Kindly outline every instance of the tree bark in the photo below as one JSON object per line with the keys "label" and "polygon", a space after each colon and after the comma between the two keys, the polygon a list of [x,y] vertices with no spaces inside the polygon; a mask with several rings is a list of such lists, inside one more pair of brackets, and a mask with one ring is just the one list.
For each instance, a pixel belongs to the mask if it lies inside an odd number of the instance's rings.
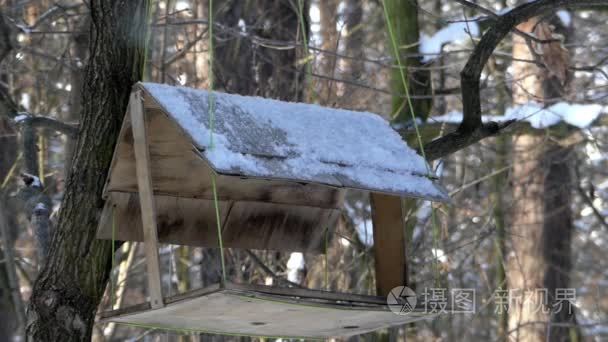
{"label": "tree bark", "polygon": [[[302,101],[302,91],[304,80],[303,66],[298,66],[297,48],[279,50],[252,43],[251,39],[231,36],[221,32],[216,33],[222,38],[215,41],[214,71],[216,78],[216,87],[232,93],[237,93],[243,95],[256,95],[264,97],[290,101]],[[240,30],[246,35],[253,35],[273,40],[284,41],[302,41],[298,11],[288,2],[277,0],[243,1],[237,0],[225,0],[215,5],[215,21],[228,27]],[[307,15],[304,14],[305,23],[304,27],[308,28]],[[308,1],[304,3],[304,13],[307,13]],[[299,0],[293,2],[293,6],[298,6]],[[307,28],[306,37],[310,34]]]}
{"label": "tree bark", "polygon": [[[428,70],[419,70],[415,71],[410,67],[416,67],[422,65],[419,57],[407,57],[407,55],[416,55],[418,52],[419,32],[418,15],[418,5],[416,1],[387,0],[383,2],[388,15],[399,51],[403,55],[399,56],[403,67],[408,69],[406,71],[406,77],[409,93],[411,95],[426,95],[430,93],[430,74]],[[409,105],[404,97],[406,90],[399,68],[393,68],[391,71],[391,86],[392,92],[401,95],[392,97],[392,114],[395,122],[412,122],[412,116]],[[412,99],[413,115],[426,122],[431,106],[431,99]],[[391,53],[395,59],[397,58],[391,45],[389,45]],[[408,48],[401,48],[406,45]]]}
{"label": "tree bark", "polygon": [[[365,28],[363,25],[363,19],[365,0],[347,0],[345,3],[345,28],[347,32],[345,39],[345,49],[353,59],[348,59],[341,61],[346,64],[345,69],[345,77],[351,79],[356,82],[360,82],[365,72],[365,64],[363,60],[365,56],[364,50],[365,38]],[[342,101],[354,107],[360,105],[359,94],[361,90],[359,87],[347,84],[344,84],[344,97],[346,97],[346,101]]]}
{"label": "tree bark", "polygon": [[104,292],[110,271],[112,250],[110,241],[96,240],[95,235],[100,211],[103,206],[102,190],[113,151],[129,98],[131,86],[141,78],[146,32],[147,0],[91,0],[90,4],[91,26],[90,58],[87,66],[82,97],[82,114],[78,140],[76,144],[61,210],[47,261],[34,285],[28,313],[28,338],[33,341],[90,341],[97,306]]}
{"label": "tree bark", "polygon": [[[509,325],[510,337],[520,341],[569,341],[570,328],[552,327],[550,323],[574,323],[573,308],[566,302],[556,311],[555,293],[557,288],[568,288],[571,265],[570,248],[573,226],[571,210],[571,186],[570,163],[572,151],[549,140],[537,132],[529,132],[514,137],[514,205],[510,232],[511,242],[511,252],[507,264],[509,289],[515,293],[509,312]],[[513,66],[516,83],[513,87],[514,101],[519,104],[535,101],[542,103],[547,99],[561,96],[565,91],[565,84],[568,78],[566,72],[568,64],[567,52],[561,48],[560,43],[543,44],[537,49],[542,49],[542,54],[535,56],[526,41],[519,35],[514,37],[513,58],[520,60],[532,60],[539,57],[544,64],[542,69],[533,63],[514,62]],[[542,35],[551,31],[549,23],[533,18],[517,26],[521,31],[531,33],[543,40],[552,37]]]}
{"label": "tree bark", "polygon": [[[24,322],[19,322],[19,318],[23,317],[23,313],[18,311],[21,303],[16,303],[14,292],[20,290],[14,288],[15,284],[10,281],[15,271],[14,261],[9,259],[12,253],[6,253],[5,248],[12,250],[17,233],[14,214],[9,217],[8,213],[14,212],[12,203],[8,200],[8,193],[15,190],[8,186],[0,189],[0,223],[3,227],[0,236],[3,243],[0,243],[0,260],[5,260],[0,265],[0,336],[11,337],[16,331],[17,326]],[[0,185],[4,182],[16,161],[18,148],[17,132],[9,120],[17,114],[17,106],[9,95],[9,90],[4,85],[8,83],[7,73],[1,73],[0,78],[0,122]],[[0,64],[7,58],[13,49],[13,40],[14,33],[8,25],[4,15],[0,10]]]}

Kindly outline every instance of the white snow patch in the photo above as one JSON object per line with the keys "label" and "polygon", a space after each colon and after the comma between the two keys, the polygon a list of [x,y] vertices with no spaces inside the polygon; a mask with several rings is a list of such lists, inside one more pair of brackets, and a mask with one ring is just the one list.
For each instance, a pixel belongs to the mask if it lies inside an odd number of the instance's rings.
{"label": "white snow patch", "polygon": [[189,5],[188,1],[178,1],[175,5],[175,10],[178,11],[182,11],[189,10],[190,8],[190,3]]}
{"label": "white snow patch", "polygon": [[463,113],[459,111],[451,111],[446,114],[438,116],[433,116],[428,120],[432,121],[444,123],[457,124],[461,123],[463,118]]}
{"label": "white snow patch", "polygon": [[567,27],[571,25],[572,19],[570,12],[566,10],[559,10],[557,13],[557,15],[564,25]]}
{"label": "white snow patch", "polygon": [[22,93],[21,96],[20,100],[20,104],[26,109],[24,110],[30,110],[30,106],[31,98],[29,94],[27,93]]}
{"label": "white snow patch", "polygon": [[37,203],[35,207],[34,206],[34,211],[43,210],[48,210],[47,206],[43,203],[39,202],[41,203]]}
{"label": "white snow patch", "polygon": [[17,123],[19,123],[29,118],[31,116],[28,114],[21,114],[14,117],[14,121]]}
{"label": "white snow patch", "polygon": [[478,36],[480,31],[477,23],[473,21],[461,22],[451,23],[437,32],[432,36],[428,36],[422,33],[420,40],[419,52],[423,55],[423,61],[426,62],[435,58],[441,51],[441,47],[445,44],[451,43],[452,44],[461,44],[469,40],[471,36],[475,37]]}
{"label": "white snow patch", "polygon": [[557,115],[549,111],[543,109],[539,103],[531,102],[520,106],[507,108],[505,115],[506,120],[512,119],[529,122],[531,126],[538,129],[552,126],[560,122],[561,118]]}
{"label": "white snow patch", "polygon": [[[544,109],[539,103],[531,102],[526,104],[507,108],[505,115],[486,115],[482,116],[482,122],[490,122],[488,121],[503,122],[512,119],[529,122],[532,127],[539,129],[546,128],[557,124],[563,121],[573,126],[580,128],[587,128],[603,113],[608,113],[608,107],[604,107],[598,104],[579,104],[563,102],[559,102]],[[431,117],[431,121],[455,124],[462,122],[463,112],[453,111],[444,115]]]}
{"label": "white snow patch", "polygon": [[373,223],[371,219],[355,219],[355,228],[361,242],[368,246],[373,245]]}
{"label": "white snow patch", "polygon": [[581,128],[589,127],[599,116],[603,112],[608,111],[608,108],[605,108],[598,104],[569,104],[564,102],[560,102],[550,107],[549,110],[560,116],[565,121],[571,125]]}
{"label": "white snow patch", "polygon": [[441,249],[431,249],[431,251],[433,255],[438,261],[443,263],[447,261],[447,256],[443,250]]}
{"label": "white snow patch", "polygon": [[303,269],[305,264],[303,254],[298,252],[291,253],[287,263],[287,269],[288,273],[287,277],[289,281],[297,283],[300,281],[299,276],[299,272]]}

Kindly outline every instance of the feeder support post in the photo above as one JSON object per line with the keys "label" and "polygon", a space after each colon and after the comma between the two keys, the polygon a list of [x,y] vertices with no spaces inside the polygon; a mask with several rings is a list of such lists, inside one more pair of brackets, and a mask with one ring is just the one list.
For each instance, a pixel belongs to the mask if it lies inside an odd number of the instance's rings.
{"label": "feeder support post", "polygon": [[402,203],[402,199],[398,196],[376,193],[370,193],[370,199],[372,215],[375,262],[376,287],[378,296],[387,296],[393,288],[400,286],[407,286],[406,236]]}
{"label": "feeder support post", "polygon": [[129,104],[129,110],[131,119],[136,165],[136,171],[142,219],[148,282],[151,308],[153,309],[160,308],[164,306],[160,273],[156,214],[150,166],[150,158],[149,154],[143,102],[141,91],[138,90],[131,93]]}

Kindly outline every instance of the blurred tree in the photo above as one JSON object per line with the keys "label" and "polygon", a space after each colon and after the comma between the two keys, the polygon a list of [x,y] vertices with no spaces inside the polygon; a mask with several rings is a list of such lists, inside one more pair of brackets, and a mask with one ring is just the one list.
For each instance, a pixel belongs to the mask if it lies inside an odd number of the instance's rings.
{"label": "blurred tree", "polygon": [[[309,37],[308,20],[308,0],[289,1],[273,0],[251,1],[223,0],[215,4],[215,21],[230,29],[217,31],[215,42],[214,71],[216,79],[216,87],[231,93],[246,94],[291,101],[302,101],[303,87],[305,76],[303,69],[304,63],[298,59],[307,57],[307,50],[303,56],[298,54],[301,49],[303,37]],[[289,48],[274,48],[272,41],[299,43]],[[303,13],[304,25],[300,25],[298,5],[303,1]],[[254,39],[269,39],[265,45]],[[303,26],[307,32],[300,32]],[[246,34],[239,35],[239,31]]]}
{"label": "blurred tree", "polygon": [[[570,249],[573,226],[571,210],[571,191],[572,187],[571,172],[572,148],[560,146],[554,139],[564,135],[565,126],[561,125],[548,132],[553,138],[549,138],[544,131],[529,130],[513,137],[513,150],[514,203],[510,231],[511,253],[508,259],[507,277],[509,289],[516,294],[509,310],[509,334],[519,341],[564,341],[570,339],[569,327],[554,327],[551,323],[574,323],[574,315],[569,304],[565,303],[556,312],[555,290],[568,288],[571,265]],[[543,41],[539,42],[530,41],[519,35],[514,37],[513,48],[513,74],[516,79],[513,88],[514,103],[524,105],[535,102],[547,105],[554,99],[564,96],[569,76],[568,72],[569,62],[568,52],[561,41],[555,41],[554,26],[542,18],[536,17],[517,26],[521,31],[531,33]],[[537,65],[529,61],[538,61]]]}

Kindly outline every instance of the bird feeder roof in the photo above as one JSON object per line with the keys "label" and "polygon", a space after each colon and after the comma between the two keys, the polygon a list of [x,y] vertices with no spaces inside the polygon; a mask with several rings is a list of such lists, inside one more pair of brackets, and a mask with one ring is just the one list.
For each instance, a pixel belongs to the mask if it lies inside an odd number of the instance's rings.
{"label": "bird feeder roof", "polygon": [[[295,103],[245,96],[151,83],[141,83],[136,86],[142,89],[174,122],[178,124],[201,155],[218,174],[253,178],[278,179],[387,193],[396,195],[442,201],[450,199],[445,190],[430,178],[425,160],[409,147],[381,116],[371,113],[328,108],[312,104]],[[211,103],[214,110],[208,110]]]}

